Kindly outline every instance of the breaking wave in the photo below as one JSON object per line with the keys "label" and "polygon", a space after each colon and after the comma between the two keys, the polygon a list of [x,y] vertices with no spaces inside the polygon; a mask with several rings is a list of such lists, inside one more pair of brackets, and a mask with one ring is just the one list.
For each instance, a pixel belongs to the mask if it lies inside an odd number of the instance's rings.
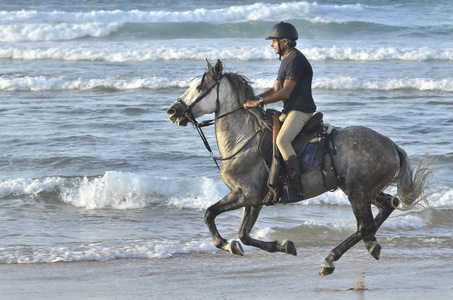
{"label": "breaking wave", "polygon": [[[182,208],[205,209],[216,202],[229,192],[223,182],[206,177],[184,178],[173,178],[157,177],[125,172],[109,171],[102,175],[93,177],[46,177],[39,179],[32,179],[20,178],[0,181],[0,199],[6,199],[12,196],[17,197],[39,197],[40,193],[54,193],[56,198],[69,205],[88,209],[102,209],[106,208],[123,209],[133,209],[142,208],[152,204],[159,204]],[[350,204],[345,194],[338,190],[302,202],[298,205],[315,205],[324,204],[345,206]],[[446,189],[433,195],[429,206],[435,208],[453,208],[453,190]]]}
{"label": "breaking wave", "polygon": [[[3,22],[0,26],[0,42],[50,41],[69,40],[87,37],[103,38],[112,35],[121,29],[130,34],[144,33],[157,37],[162,30],[167,35],[177,36],[182,32],[187,35],[197,36],[200,31],[204,36],[209,35],[213,36],[225,33],[225,28],[217,24],[228,24],[231,33],[238,35],[250,32],[249,37],[264,34],[263,27],[268,28],[271,24],[283,19],[290,20],[300,27],[307,27],[332,25],[345,34],[364,26],[373,31],[390,30],[394,28],[442,28],[446,35],[451,28],[451,22],[442,22],[442,16],[434,20],[428,16],[415,18],[407,11],[380,8],[359,4],[322,4],[302,1],[277,4],[263,3],[257,3],[246,5],[239,5],[213,9],[198,8],[190,10],[181,11],[176,8],[165,10],[118,10],[66,11],[42,11],[32,10],[10,11],[0,11],[0,18]],[[186,26],[192,27],[190,31],[184,30]],[[211,26],[207,27],[207,23],[213,26],[214,33]],[[202,24],[193,28],[193,24]],[[231,29],[239,24],[239,28]]]}
{"label": "breaking wave", "polygon": [[[39,60],[85,61],[126,62],[196,60],[203,61],[207,58],[218,58],[222,60],[237,60],[244,61],[275,60],[275,53],[261,40],[244,41],[240,40],[214,40],[207,45],[188,40],[173,40],[165,43],[165,46],[157,43],[147,42],[137,43],[139,42],[123,43],[116,42],[106,43],[56,43],[10,44],[0,45],[0,59],[9,59],[30,61]],[[311,61],[356,61],[360,62],[393,61],[419,62],[426,61],[446,61],[453,62],[453,48],[441,48],[423,47],[419,48],[377,47],[367,47],[334,46],[330,47],[298,47]]]}
{"label": "breaking wave", "polygon": [[[99,78],[93,79],[81,78],[71,79],[42,76],[9,77],[5,76],[0,79],[0,91],[6,92],[27,91],[45,91],[78,90],[82,91],[91,90],[116,90],[120,91],[138,89],[168,89],[173,88],[184,89],[190,86],[192,78],[180,79],[159,78],[155,76],[151,77],[119,78]],[[453,77],[449,78],[434,79],[430,78],[392,78],[373,80],[355,77],[343,77],[339,76],[334,78],[315,78],[313,84],[313,89],[336,90],[364,90],[385,91],[404,90],[453,92]],[[274,79],[268,78],[254,78],[251,85],[256,89],[265,89],[273,85]]]}

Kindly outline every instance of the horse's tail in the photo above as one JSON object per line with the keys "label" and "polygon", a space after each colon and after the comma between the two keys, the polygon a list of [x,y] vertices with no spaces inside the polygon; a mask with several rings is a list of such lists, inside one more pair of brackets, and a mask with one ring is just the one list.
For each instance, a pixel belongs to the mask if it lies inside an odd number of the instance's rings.
{"label": "horse's tail", "polygon": [[[397,208],[401,210],[408,210],[417,205],[425,208],[429,205],[428,201],[428,197],[432,192],[425,192],[430,179],[431,179],[433,171],[431,167],[433,161],[427,158],[427,154],[419,161],[417,163],[414,169],[412,169],[410,161],[405,151],[395,144],[395,147],[398,153],[400,160],[400,167],[396,176],[393,181],[397,187],[397,193],[393,199],[397,197],[401,200],[401,205]],[[394,202],[394,206],[398,206],[397,201],[392,201],[392,205]]]}

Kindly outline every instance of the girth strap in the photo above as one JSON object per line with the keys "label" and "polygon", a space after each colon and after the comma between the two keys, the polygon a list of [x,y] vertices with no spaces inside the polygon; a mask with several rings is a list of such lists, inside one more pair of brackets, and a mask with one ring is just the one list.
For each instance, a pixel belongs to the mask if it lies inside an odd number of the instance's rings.
{"label": "girth strap", "polygon": [[[339,176],[336,168],[335,163],[336,148],[334,142],[334,138],[337,132],[336,130],[333,130],[329,136],[324,130],[321,134],[321,139],[319,149],[319,153],[318,160],[321,172],[323,183],[325,189],[330,191],[334,191],[338,188],[339,184]],[[329,154],[330,162],[330,168],[333,173],[336,179],[336,185],[334,189],[329,190],[326,180],[326,175],[329,173],[324,169],[325,159],[325,155]]]}

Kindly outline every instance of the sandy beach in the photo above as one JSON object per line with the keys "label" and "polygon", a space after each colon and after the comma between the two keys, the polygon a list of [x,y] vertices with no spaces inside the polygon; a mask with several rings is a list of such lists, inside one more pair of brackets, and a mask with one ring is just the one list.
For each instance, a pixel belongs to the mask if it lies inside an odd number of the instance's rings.
{"label": "sandy beach", "polygon": [[451,257],[426,256],[421,249],[415,249],[408,258],[409,253],[387,253],[377,262],[360,247],[355,247],[337,263],[335,273],[326,277],[320,277],[318,273],[323,251],[305,253],[301,248],[297,257],[281,254],[272,254],[260,252],[252,252],[243,257],[229,255],[221,252],[200,256],[187,255],[166,259],[146,259],[44,264],[16,264],[0,266],[1,277],[0,292],[0,299],[196,299],[302,299],[382,299],[450,299],[453,295],[452,266]]}

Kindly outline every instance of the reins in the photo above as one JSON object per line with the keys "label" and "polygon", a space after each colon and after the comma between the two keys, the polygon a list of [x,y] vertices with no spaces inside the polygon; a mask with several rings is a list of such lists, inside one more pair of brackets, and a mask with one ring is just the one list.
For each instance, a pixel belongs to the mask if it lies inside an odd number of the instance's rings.
{"label": "reins", "polygon": [[[201,124],[197,122],[192,113],[191,112],[187,114],[186,115],[186,116],[189,120],[193,126],[197,131],[205,146],[208,151],[213,159],[218,169],[220,170],[220,168],[217,162],[217,157],[215,157],[210,146],[208,141],[204,133],[200,127],[207,126],[214,124],[215,119],[213,120],[208,120],[209,122],[211,121],[214,123],[206,124],[202,125],[204,126],[200,126]],[[207,121],[202,122],[203,123]]]}
{"label": "reins", "polygon": [[[220,170],[220,167],[217,161],[222,161],[231,159],[237,155],[248,146],[248,145],[262,130],[260,129],[256,131],[254,135],[249,138],[240,149],[233,154],[225,158],[219,157],[214,156],[213,152],[205,135],[201,128],[215,124],[215,121],[225,117],[232,114],[245,108],[241,106],[238,108],[209,120],[205,120],[200,123],[196,120],[191,111],[195,104],[202,100],[205,97],[216,87],[216,92],[217,96],[216,100],[217,112],[219,109],[220,104],[219,95],[219,90],[220,82],[223,77],[222,73],[217,79],[214,85],[208,89],[205,93],[197,97],[197,99],[189,105],[185,104],[182,99],[176,99],[186,107],[184,114],[188,119],[197,131],[206,148],[210,154],[214,161],[218,169]],[[203,75],[202,82],[204,78]]]}

